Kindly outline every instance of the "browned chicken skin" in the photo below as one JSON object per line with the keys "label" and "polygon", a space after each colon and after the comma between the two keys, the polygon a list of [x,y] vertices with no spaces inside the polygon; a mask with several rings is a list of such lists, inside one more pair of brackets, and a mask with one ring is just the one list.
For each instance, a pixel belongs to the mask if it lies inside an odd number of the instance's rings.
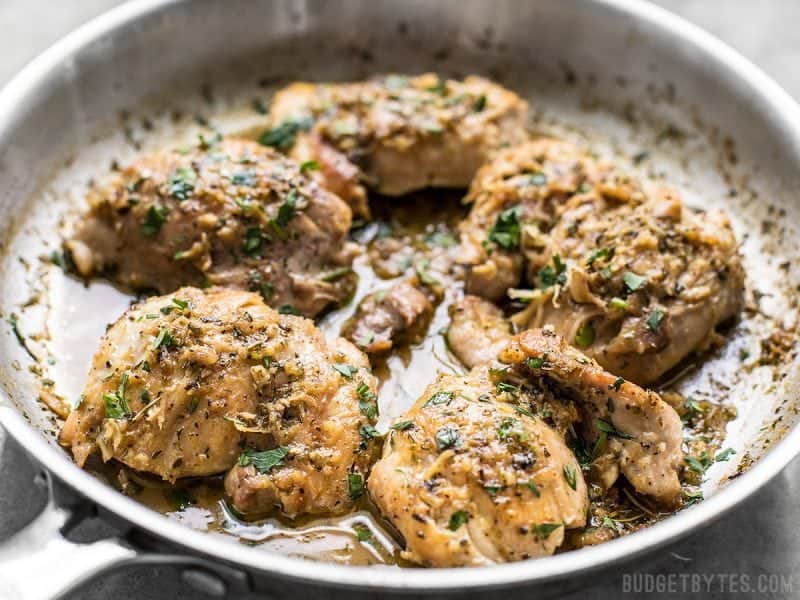
{"label": "browned chicken skin", "polygon": [[147,156],[113,176],[107,184],[90,192],[89,210],[66,245],[81,276],[108,272],[113,279],[133,289],[154,289],[165,294],[183,285],[214,285],[258,291],[270,305],[313,317],[328,307],[344,302],[353,292],[356,278],[349,269],[357,249],[346,237],[351,224],[351,211],[340,199],[303,174],[297,164],[278,153],[253,142],[228,140],[202,145],[185,152],[167,151]]}
{"label": "browned chicken skin", "polygon": [[425,566],[475,566],[552,554],[563,542],[565,529],[584,526],[589,501],[581,470],[562,438],[539,418],[518,410],[518,406],[493,380],[487,368],[480,367],[465,375],[441,375],[394,426],[385,444],[383,457],[374,465],[368,484],[370,495],[382,513],[404,537],[406,546],[402,557]]}
{"label": "browned chicken skin", "polygon": [[370,355],[387,352],[400,340],[411,341],[423,337],[433,312],[433,305],[425,294],[411,283],[403,281],[368,296],[361,302],[352,320],[345,329],[344,336]]}
{"label": "browned chicken skin", "polygon": [[[372,435],[363,436],[375,419],[374,395],[376,384],[364,355],[342,338],[328,346],[321,332],[308,319],[280,314],[265,305],[257,294],[233,290],[182,288],[170,296],[154,297],[130,308],[106,333],[96,354],[80,405],[68,416],[60,441],[71,448],[78,465],[99,448],[104,460],[115,459],[137,470],[152,473],[172,482],[180,478],[213,475],[237,465],[226,483],[235,508],[246,514],[262,514],[278,509],[291,518],[300,514],[340,512],[353,504],[348,485],[351,476],[365,478],[370,462]],[[264,452],[280,453],[279,460],[270,466]]]}
{"label": "browned chicken skin", "polygon": [[734,318],[742,308],[744,275],[735,239],[728,220],[722,212],[700,212],[686,207],[674,191],[662,190],[647,191],[637,182],[561,141],[540,140],[506,151],[480,170],[469,192],[474,208],[462,227],[462,256],[467,268],[467,291],[496,300],[517,285],[533,288],[510,292],[530,305],[512,319],[519,329],[549,325],[612,372],[641,384],[652,383],[693,351],[706,347],[719,325]]}
{"label": "browned chicken skin", "polygon": [[[427,187],[456,187],[468,185],[476,170],[498,148],[507,143],[519,143],[526,138],[527,104],[514,93],[485,79],[472,76],[460,81],[440,78],[432,73],[413,77],[392,75],[356,83],[332,84],[295,83],[276,93],[271,106],[271,118],[276,127],[273,132],[287,127],[310,130],[310,134],[299,133],[291,154],[300,161],[315,160],[319,166],[318,177],[331,189],[348,201],[356,214],[367,215],[366,195],[362,184],[385,195],[396,196]],[[266,141],[281,143],[284,138],[268,132]]]}

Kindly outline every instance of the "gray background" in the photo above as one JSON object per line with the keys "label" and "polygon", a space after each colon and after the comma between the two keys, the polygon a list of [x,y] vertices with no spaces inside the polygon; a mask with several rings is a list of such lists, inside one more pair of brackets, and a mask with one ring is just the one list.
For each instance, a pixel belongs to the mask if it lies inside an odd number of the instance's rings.
{"label": "gray background", "polygon": [[[761,493],[729,515],[638,567],[638,572],[651,574],[684,573],[716,576],[709,598],[800,598],[800,462],[796,461]],[[800,96],[800,0],[658,0],[659,4],[682,15],[718,36],[760,66],[786,88],[797,100]],[[120,2],[116,0],[0,0],[0,84],[4,83],[30,59],[71,29]],[[31,483],[35,474],[22,453],[7,440],[0,428],[0,543],[32,518],[44,503],[44,494]],[[168,570],[149,569],[109,577],[74,597],[84,600],[144,600],[184,600],[204,597],[180,585],[175,573]],[[749,594],[724,587],[722,575],[747,575],[754,584],[760,575],[776,574],[791,578],[794,594]],[[587,597],[596,598],[637,597],[624,592],[623,581],[626,571],[624,567],[616,572],[597,575],[590,590],[564,596],[569,600]],[[653,599],[687,597],[678,593],[650,593],[646,596]]]}

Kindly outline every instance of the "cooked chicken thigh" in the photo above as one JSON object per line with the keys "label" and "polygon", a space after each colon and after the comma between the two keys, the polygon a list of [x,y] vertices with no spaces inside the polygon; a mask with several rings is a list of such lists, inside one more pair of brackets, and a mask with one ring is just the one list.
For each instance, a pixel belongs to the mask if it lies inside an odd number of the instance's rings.
{"label": "cooked chicken thigh", "polygon": [[355,288],[355,277],[349,268],[357,248],[346,239],[351,223],[351,211],[338,197],[318,185],[293,162],[274,151],[252,142],[227,140],[202,145],[185,152],[168,151],[146,156],[115,175],[106,185],[92,190],[89,199],[90,208],[66,245],[81,276],[105,272],[125,286],[167,293],[183,285],[216,285],[259,291],[271,306],[313,317],[326,308],[345,301]]}
{"label": "cooked chicken thigh", "polygon": [[376,385],[365,356],[342,338],[329,345],[320,331],[306,318],[280,314],[265,305],[257,294],[235,290],[181,288],[169,296],[154,297],[133,306],[107,331],[94,358],[80,405],[68,416],[60,441],[71,448],[79,466],[98,448],[104,460],[115,459],[137,470],[152,473],[172,482],[180,478],[213,475],[237,465],[226,486],[236,508],[247,514],[269,512],[277,508],[287,515],[341,511],[352,505],[349,479],[366,477],[373,442],[370,433],[376,414],[374,399]]}
{"label": "cooked chicken thigh", "polygon": [[451,307],[451,323],[447,331],[447,342],[450,349],[461,362],[469,368],[484,364],[489,364],[497,359],[498,353],[507,346],[513,336],[512,325],[499,308],[492,303],[475,296],[466,296]]}
{"label": "cooked chicken thigh", "polygon": [[686,207],[674,191],[645,189],[642,185],[563,142],[542,139],[505,152],[479,172],[469,194],[475,205],[462,230],[463,260],[468,269],[466,290],[495,300],[523,281],[533,290],[513,292],[530,305],[513,319],[519,329],[549,325],[614,373],[641,384],[653,382],[695,350],[701,349],[711,340],[717,326],[737,316],[743,301],[743,270],[730,223],[720,211],[701,212]]}
{"label": "cooked chicken thigh", "polygon": [[[566,343],[564,339],[547,330],[529,330],[514,337],[509,346],[498,355],[501,362],[512,367],[507,374],[511,381],[520,381],[532,385],[534,398],[557,397],[578,402],[584,435],[592,439],[597,451],[604,454],[598,465],[607,471],[600,475],[607,488],[617,479],[618,468],[637,490],[667,504],[675,503],[681,491],[678,475],[682,460],[682,423],[676,411],[655,392],[644,390],[638,386],[606,371],[597,363]],[[537,411],[536,403],[529,408]]]}
{"label": "cooked chicken thigh", "polygon": [[492,564],[551,554],[563,543],[565,529],[584,526],[588,504],[587,489],[578,464],[560,436],[540,419],[521,409],[493,379],[488,369],[483,366],[461,376],[442,374],[406,414],[393,425],[381,459],[374,465],[368,484],[370,494],[380,511],[405,538],[404,558],[423,565],[441,567]]}
{"label": "cooked chicken thigh", "polygon": [[403,281],[395,284],[389,288],[369,295],[361,302],[355,315],[345,329],[344,336],[370,355],[387,352],[401,339],[412,341],[424,334],[433,312],[433,305],[426,295],[411,283]]}
{"label": "cooked chicken thigh", "polygon": [[470,75],[462,81],[441,79],[434,73],[415,77],[389,76],[356,83],[334,84],[295,83],[276,93],[271,106],[271,118],[276,127],[262,136],[261,141],[286,149],[294,145],[293,155],[300,160],[315,160],[320,167],[319,174],[329,187],[349,202],[357,214],[365,214],[365,195],[361,183],[382,194],[396,196],[426,187],[455,187],[467,185],[480,165],[501,145],[519,143],[526,138],[527,104],[514,93],[485,79]]}
{"label": "cooked chicken thigh", "polygon": [[473,205],[469,215],[461,226],[461,245],[460,262],[467,268],[466,292],[494,300],[504,297],[508,289],[519,285],[525,269],[531,281],[546,263],[543,255],[548,241],[547,235],[557,220],[559,207],[571,196],[587,191],[611,175],[611,166],[597,162],[568,143],[550,139],[540,139],[501,151],[493,160],[480,168],[472,182],[466,200]]}

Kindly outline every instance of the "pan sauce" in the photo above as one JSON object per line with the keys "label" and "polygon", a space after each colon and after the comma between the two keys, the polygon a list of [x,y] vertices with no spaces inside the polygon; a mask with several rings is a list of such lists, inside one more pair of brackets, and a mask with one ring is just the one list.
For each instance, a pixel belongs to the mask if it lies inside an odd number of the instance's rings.
{"label": "pan sauce", "polygon": [[[187,483],[174,489],[159,482],[133,474],[117,465],[91,464],[92,471],[126,493],[192,527],[234,537],[263,549],[315,559],[353,564],[393,563],[397,543],[365,502],[358,512],[343,517],[290,524],[273,519],[245,524],[222,502],[222,487],[219,479]],[[42,253],[42,241],[54,248],[53,232],[38,231],[25,233],[39,241],[38,249],[25,255],[23,267],[31,281],[43,281],[41,289],[29,298],[28,306],[15,312],[18,328],[35,355],[44,359],[33,370],[42,384],[43,398],[57,405],[59,397],[75,399],[83,385],[87,363],[106,324],[117,318],[132,299],[101,281],[85,286],[48,264],[47,255],[36,260]],[[726,390],[732,389],[744,367],[758,369],[758,342],[769,319],[752,309],[710,360],[687,364],[665,387],[673,391],[664,397],[686,415],[686,398],[695,395],[702,400],[689,413],[687,431],[690,453],[699,457],[704,450],[712,457],[723,447],[727,425],[737,412],[725,396]],[[449,354],[441,332],[448,322],[447,307],[458,291],[448,287],[448,293],[437,309],[424,341],[394,354],[376,370],[382,381],[379,431],[385,431],[389,421],[404,412],[438,370],[461,371],[459,363]],[[594,503],[590,531],[574,533],[564,548],[627,533],[667,515],[656,512],[629,489],[620,489],[615,501]],[[393,235],[413,235],[420,244],[435,231],[447,236],[454,222],[465,213],[458,203],[459,194],[428,192],[438,198],[449,197],[446,208],[430,216],[419,210],[396,210],[390,215],[384,205],[375,206],[376,218],[394,219]],[[325,317],[321,327],[330,335],[336,335],[365,293],[390,283],[375,276],[365,255],[355,264],[361,281],[352,304]],[[697,473],[687,467],[684,477],[690,496],[696,493]],[[740,447],[737,455],[729,456],[731,464],[744,453]],[[42,313],[41,327],[37,325],[36,310]],[[410,214],[417,218],[410,221],[399,221]],[[71,171],[73,185],[78,170]]]}

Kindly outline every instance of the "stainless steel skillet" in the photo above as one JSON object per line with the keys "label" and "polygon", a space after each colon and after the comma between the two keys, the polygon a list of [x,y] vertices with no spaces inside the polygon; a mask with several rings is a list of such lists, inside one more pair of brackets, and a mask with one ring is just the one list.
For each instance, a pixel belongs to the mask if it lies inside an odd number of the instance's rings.
{"label": "stainless steel skillet", "polygon": [[[465,594],[512,586],[519,595],[558,589],[564,580],[643,554],[705,524],[758,489],[794,456],[800,443],[792,414],[797,386],[795,364],[755,365],[745,373],[735,356],[743,345],[758,352],[758,341],[780,323],[792,329],[797,272],[800,175],[800,110],[781,90],[748,63],[695,28],[647,4],[629,2],[371,2],[216,2],[202,0],[191,2],[136,2],[118,9],[76,32],[32,64],[0,95],[0,255],[0,310],[8,318],[36,287],[17,259],[39,256],[42,230],[55,238],[56,222],[74,198],[53,195],[47,183],[72,155],[93,162],[83,150],[115,128],[119,110],[191,104],[202,83],[287,77],[352,78],[389,70],[487,73],[528,96],[537,112],[534,127],[585,140],[609,152],[649,150],[656,177],[662,169],[683,187],[693,205],[723,205],[733,215],[761,310],[734,333],[728,349],[685,383],[702,389],[722,378],[740,414],[728,432],[741,457],[752,456],[753,467],[715,492],[716,484],[732,472],[710,472],[708,500],[646,531],[593,548],[541,560],[478,570],[404,570],[345,568],[270,555],[189,530],[120,495],[75,466],[52,441],[52,422],[39,401],[24,353],[9,330],[0,335],[0,380],[4,395],[0,423],[59,483],[59,498],[69,506],[50,512],[39,522],[40,530],[89,505],[135,532],[123,547],[110,540],[89,548],[59,543],[63,560],[74,559],[73,575],[106,562],[144,559],[130,545],[150,547],[146,560],[182,561],[192,582],[220,590],[267,589],[274,595],[325,592],[332,596],[376,592]],[[27,580],[20,592],[37,592],[34,583],[57,583],[54,578],[30,577],[21,555],[1,572],[7,585]]]}

